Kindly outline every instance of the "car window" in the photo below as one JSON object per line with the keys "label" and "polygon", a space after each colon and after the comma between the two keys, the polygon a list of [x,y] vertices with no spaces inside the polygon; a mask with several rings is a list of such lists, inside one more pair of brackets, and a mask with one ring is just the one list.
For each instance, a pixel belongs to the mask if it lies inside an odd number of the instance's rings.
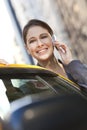
{"label": "car window", "polygon": [[79,87],[78,89],[74,84],[70,83],[67,81],[58,76],[45,76],[41,75],[43,76],[35,75],[36,76],[32,75],[34,76],[30,76],[23,78],[25,77],[18,79],[20,78],[10,79],[3,79],[3,83],[5,84],[7,91],[6,93],[8,98],[10,102],[20,98],[26,95],[30,95],[40,93],[47,92],[48,94],[51,93],[61,95],[65,94],[76,93],[81,95],[83,94],[79,91]]}
{"label": "car window", "polygon": [[49,90],[48,87],[49,86],[47,86],[36,78],[34,77],[29,77],[29,80],[28,78],[24,79],[4,79],[3,81],[7,89],[7,97],[8,97],[10,102],[25,96],[26,95],[36,94],[39,93]]}

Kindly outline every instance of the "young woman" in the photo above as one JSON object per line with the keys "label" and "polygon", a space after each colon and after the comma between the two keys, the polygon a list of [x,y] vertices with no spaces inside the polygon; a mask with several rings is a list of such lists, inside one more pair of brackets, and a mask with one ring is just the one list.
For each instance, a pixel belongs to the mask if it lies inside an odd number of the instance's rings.
{"label": "young woman", "polygon": [[[25,45],[26,48],[29,54],[31,54],[37,61],[38,62],[37,65],[44,67],[52,71],[60,74],[65,77],[66,77],[75,82],[81,86],[81,88],[87,88],[87,67],[78,60],[74,60],[70,51],[70,50],[67,45],[63,43],[59,43],[58,41],[54,41],[53,38],[54,33],[50,26],[45,22],[37,19],[31,19],[25,26],[23,30],[23,38]],[[61,60],[56,58],[54,54],[54,48],[55,46],[61,56]],[[2,58],[0,62],[0,63],[7,64]]]}
{"label": "young woman", "polygon": [[[23,37],[26,49],[27,49],[28,53],[32,55],[37,61],[38,63],[37,65],[44,67],[50,70],[60,74],[64,76],[65,77],[67,77],[80,85],[80,86],[87,87],[87,67],[78,60],[74,60],[70,51],[70,50],[67,45],[63,43],[59,43],[58,41],[53,41],[53,37],[54,33],[50,26],[45,22],[37,19],[31,19],[25,26],[23,30]],[[61,56],[61,60],[56,58],[54,54],[54,48],[55,46]]]}

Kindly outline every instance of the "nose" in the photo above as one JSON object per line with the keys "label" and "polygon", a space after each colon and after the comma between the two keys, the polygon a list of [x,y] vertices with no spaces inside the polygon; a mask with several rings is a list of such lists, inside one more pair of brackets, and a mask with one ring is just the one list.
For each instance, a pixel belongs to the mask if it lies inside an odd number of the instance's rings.
{"label": "nose", "polygon": [[39,38],[37,41],[38,46],[42,46],[44,44]]}

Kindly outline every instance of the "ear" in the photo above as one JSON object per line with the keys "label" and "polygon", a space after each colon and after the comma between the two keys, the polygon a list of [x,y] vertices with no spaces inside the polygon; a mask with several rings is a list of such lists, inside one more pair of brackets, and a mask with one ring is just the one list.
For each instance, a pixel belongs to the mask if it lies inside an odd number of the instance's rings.
{"label": "ear", "polygon": [[27,49],[28,54],[30,54],[29,47],[28,49],[27,45],[25,45],[26,51]]}

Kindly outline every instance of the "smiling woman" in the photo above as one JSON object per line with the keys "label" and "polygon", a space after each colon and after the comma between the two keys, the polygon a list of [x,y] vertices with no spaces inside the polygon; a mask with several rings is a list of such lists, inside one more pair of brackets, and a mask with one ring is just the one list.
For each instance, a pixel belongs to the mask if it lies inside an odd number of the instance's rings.
{"label": "smiling woman", "polygon": [[[82,87],[86,87],[87,89],[87,68],[78,60],[74,60],[73,58],[70,50],[66,44],[58,42],[57,39],[55,42],[53,38],[54,33],[50,26],[45,22],[37,19],[31,19],[25,26],[23,30],[23,37],[26,49],[27,49],[28,53],[32,55],[37,61],[39,66],[45,67],[46,68],[56,73],[58,73],[65,77],[67,77],[77,83]],[[61,59],[62,60],[56,58],[54,54],[54,48],[56,48],[60,55]]]}
{"label": "smiling woman", "polygon": [[[43,21],[36,19],[31,19],[25,26],[23,30],[23,37],[24,41],[26,50],[27,48],[28,53],[36,59],[38,63],[36,64],[38,65],[48,69],[65,77],[73,81],[79,85],[80,85],[81,89],[82,90],[86,90],[87,86],[87,68],[82,62],[78,60],[74,60],[72,56],[71,52],[67,45],[65,43],[61,43],[56,40],[55,42],[53,38],[54,33],[50,26],[46,23]],[[54,48],[56,48],[60,55],[61,59],[59,58],[57,59],[54,54]],[[7,62],[6,62],[2,60],[1,59],[0,63],[8,65],[7,64]]]}
{"label": "smiling woman", "polygon": [[29,32],[27,36],[27,42],[26,47],[29,53],[40,62],[46,60],[48,60],[49,56],[52,55],[53,51],[53,45],[49,43],[53,42],[52,41],[51,35],[49,34],[47,30],[41,27],[37,26],[33,27],[32,26],[29,30]]}

